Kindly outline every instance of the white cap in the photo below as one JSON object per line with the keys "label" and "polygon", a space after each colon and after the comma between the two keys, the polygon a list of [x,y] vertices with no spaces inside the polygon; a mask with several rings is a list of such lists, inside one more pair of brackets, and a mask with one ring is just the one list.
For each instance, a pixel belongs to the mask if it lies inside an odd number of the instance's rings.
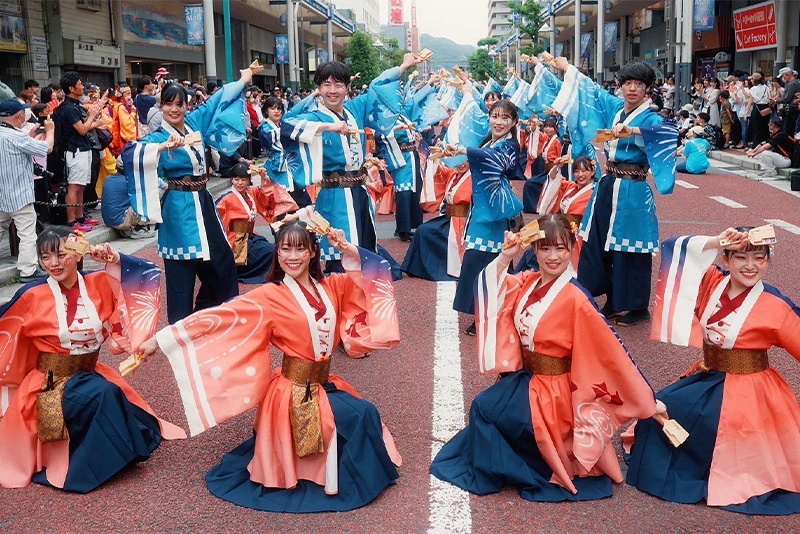
{"label": "white cap", "polygon": [[793,73],[792,69],[788,67],[784,67],[780,69],[778,73],[778,77],[780,77],[784,75],[784,74]]}

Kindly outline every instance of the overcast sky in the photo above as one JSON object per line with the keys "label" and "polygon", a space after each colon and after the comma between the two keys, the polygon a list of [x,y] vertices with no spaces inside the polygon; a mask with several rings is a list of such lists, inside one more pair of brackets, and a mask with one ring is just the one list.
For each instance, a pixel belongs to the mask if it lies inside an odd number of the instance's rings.
{"label": "overcast sky", "polygon": [[[458,43],[475,45],[479,39],[487,36],[488,16],[488,0],[417,0],[417,21],[421,33],[425,33],[438,37],[446,37]],[[389,0],[379,0],[381,24],[388,24],[388,18]],[[405,0],[405,20],[411,22],[411,0]]]}

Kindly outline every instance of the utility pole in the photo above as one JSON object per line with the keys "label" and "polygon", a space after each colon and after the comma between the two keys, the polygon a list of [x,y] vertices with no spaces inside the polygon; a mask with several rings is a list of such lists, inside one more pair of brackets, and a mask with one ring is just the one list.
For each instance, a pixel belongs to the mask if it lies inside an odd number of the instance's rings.
{"label": "utility pole", "polygon": [[226,76],[226,82],[230,82],[234,80],[232,58],[231,22],[230,17],[230,0],[223,0],[223,16],[224,22],[225,44]]}

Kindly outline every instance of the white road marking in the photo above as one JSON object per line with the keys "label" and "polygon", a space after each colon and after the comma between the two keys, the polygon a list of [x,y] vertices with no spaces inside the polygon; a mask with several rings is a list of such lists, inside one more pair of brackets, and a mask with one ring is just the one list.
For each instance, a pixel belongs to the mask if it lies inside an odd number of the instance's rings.
{"label": "white road marking", "polygon": [[782,228],[796,235],[800,235],[800,227],[797,226],[780,219],[765,219],[766,222],[778,227]]}
{"label": "white road marking", "polygon": [[709,198],[729,207],[734,208],[740,209],[747,208],[747,206],[734,201],[723,196],[709,196]]}
{"label": "white road marking", "polygon": [[699,187],[683,180],[675,180],[675,184],[687,189],[699,189]]}
{"label": "white road marking", "polygon": [[[452,309],[452,304],[455,294],[456,284],[451,282],[438,282],[437,287],[436,320],[434,347],[434,389],[433,396],[431,460],[435,457],[445,442],[454,436],[465,424],[460,345],[460,336],[457,312]],[[468,492],[430,475],[429,506],[430,510],[428,534],[451,533],[470,534],[472,523]]]}

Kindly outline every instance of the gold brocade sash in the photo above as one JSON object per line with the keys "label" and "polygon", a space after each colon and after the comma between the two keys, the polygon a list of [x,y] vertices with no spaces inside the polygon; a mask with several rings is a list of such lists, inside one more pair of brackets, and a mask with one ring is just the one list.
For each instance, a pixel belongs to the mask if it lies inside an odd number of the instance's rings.
{"label": "gold brocade sash", "polygon": [[523,367],[536,375],[562,375],[570,372],[571,368],[571,356],[561,358],[544,355],[539,353],[523,349]]}
{"label": "gold brocade sash", "polygon": [[705,343],[703,347],[704,356],[704,360],[703,364],[707,369],[711,369],[732,374],[752,374],[766,370],[769,366],[767,350],[730,349],[724,349],[715,345]]}
{"label": "gold brocade sash", "polygon": [[313,361],[291,356],[284,354],[281,372],[284,377],[292,382],[292,398],[290,408],[290,420],[295,451],[298,457],[302,458],[310,455],[323,453],[324,449],[319,401],[319,386],[328,381],[330,365],[330,357],[319,361]]}
{"label": "gold brocade sash", "polygon": [[248,261],[249,244],[249,234],[253,232],[254,228],[254,221],[245,221],[240,220],[236,221],[231,221],[229,225],[229,230],[236,233],[232,246],[236,266],[242,266],[247,265]]}
{"label": "gold brocade sash", "polygon": [[36,368],[47,376],[41,393],[37,394],[36,404],[37,410],[37,431],[39,440],[43,443],[67,439],[68,436],[63,413],[63,394],[66,383],[73,375],[79,372],[94,372],[98,358],[99,350],[91,353],[74,355],[50,353],[40,353],[37,358]]}
{"label": "gold brocade sash", "polygon": [[448,204],[446,207],[446,212],[448,216],[455,217],[466,217],[468,213],[470,205],[460,204]]}

